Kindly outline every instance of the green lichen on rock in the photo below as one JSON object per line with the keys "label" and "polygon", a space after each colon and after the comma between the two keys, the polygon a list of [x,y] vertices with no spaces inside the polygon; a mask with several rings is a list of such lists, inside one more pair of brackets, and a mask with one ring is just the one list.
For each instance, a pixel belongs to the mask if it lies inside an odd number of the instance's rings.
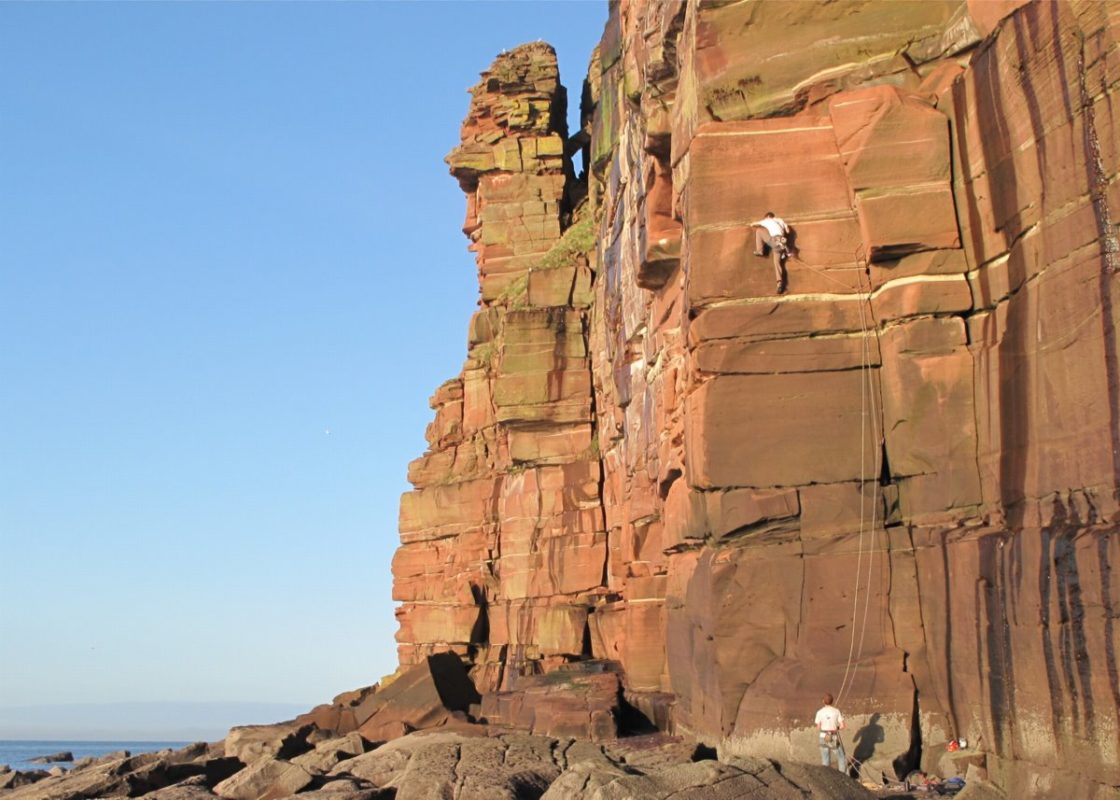
{"label": "green lichen on rock", "polygon": [[528,307],[528,295],[529,275],[526,273],[519,276],[509,283],[506,287],[495,299],[493,304],[505,306],[510,310],[519,310]]}
{"label": "green lichen on rock", "polygon": [[[584,214],[579,218],[581,212],[577,211],[577,221],[566,230],[558,242],[548,251],[544,254],[537,268],[542,269],[551,269],[577,265],[580,256],[584,256],[591,251],[595,243],[595,232],[592,218],[590,214]],[[587,209],[584,205],[581,210]]]}

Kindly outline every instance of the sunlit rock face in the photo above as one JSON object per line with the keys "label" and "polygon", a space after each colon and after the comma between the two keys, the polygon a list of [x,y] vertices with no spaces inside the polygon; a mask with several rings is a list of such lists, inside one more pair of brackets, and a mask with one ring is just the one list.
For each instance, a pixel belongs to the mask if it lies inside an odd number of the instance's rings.
{"label": "sunlit rock face", "polygon": [[[554,52],[540,42],[502,53],[473,90],[460,144],[447,160],[468,198],[465,227],[480,275],[480,308],[470,322],[464,371],[435,391],[428,452],[410,466],[394,573],[402,668],[444,650],[460,655],[483,699],[480,707],[506,724],[601,739],[638,720],[707,742],[724,754],[816,759],[813,715],[824,691],[839,696],[860,759],[887,773],[937,764],[949,739],[966,737],[990,776],[1013,796],[1104,796],[1120,783],[1120,673],[1118,669],[1120,412],[1118,356],[1120,13],[1095,0],[751,2],[614,2],[582,96],[584,127],[569,138]],[[770,258],[755,258],[753,223],[772,209],[794,228],[787,292],[776,294]],[[569,157],[581,151],[588,169],[577,178]]]}

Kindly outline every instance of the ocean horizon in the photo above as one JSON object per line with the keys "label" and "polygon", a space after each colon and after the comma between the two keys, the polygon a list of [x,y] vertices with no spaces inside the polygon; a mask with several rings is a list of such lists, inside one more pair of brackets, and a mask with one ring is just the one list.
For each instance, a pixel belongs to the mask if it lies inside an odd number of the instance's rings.
{"label": "ocean horizon", "polygon": [[71,703],[46,705],[0,706],[0,741],[69,742],[179,742],[216,741],[224,738],[231,728],[243,725],[276,723],[293,718],[309,709],[312,704],[261,702],[117,702],[113,703]]}

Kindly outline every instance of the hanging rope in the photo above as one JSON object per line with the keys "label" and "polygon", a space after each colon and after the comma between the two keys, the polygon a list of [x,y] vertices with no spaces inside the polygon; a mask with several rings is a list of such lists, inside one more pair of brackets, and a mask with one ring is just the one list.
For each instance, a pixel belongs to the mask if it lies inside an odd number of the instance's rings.
{"label": "hanging rope", "polygon": [[[868,553],[868,568],[865,586],[864,609],[860,633],[860,641],[852,667],[851,681],[846,687],[842,687],[842,692],[853,688],[861,661],[867,627],[867,620],[871,599],[871,585],[875,552],[875,538],[880,495],[880,485],[879,478],[882,467],[881,459],[883,442],[878,423],[879,415],[875,397],[873,375],[871,371],[871,359],[869,338],[866,333],[868,327],[863,324],[864,305],[860,302],[861,321],[864,331],[865,368],[863,372],[870,404],[872,433],[876,448],[873,461],[870,533],[870,545]],[[873,287],[868,269],[867,310],[871,317],[871,329],[875,334],[877,348],[879,345],[878,323],[874,318],[871,303]],[[861,462],[861,545],[862,541],[863,509],[865,481],[863,475]]]}
{"label": "hanging rope", "polygon": [[[863,279],[858,274],[856,290],[861,331],[861,381],[860,478],[860,517],[857,561],[853,596],[850,642],[844,676],[835,701],[839,705],[845,695],[854,685],[865,642],[874,564],[875,530],[878,521],[879,477],[881,466],[882,438],[877,422],[878,410],[875,397],[870,340],[870,333],[874,331],[877,347],[879,343],[878,325],[871,306],[873,286],[861,244],[854,253],[856,263],[867,277],[866,311],[864,305]],[[867,575],[864,587],[863,617],[860,626],[858,650],[856,644],[857,619],[859,615],[860,593],[865,535],[867,531],[866,497],[867,467],[866,449],[869,408],[873,440],[877,445],[873,460],[870,535]],[[791,253],[791,257],[810,270],[851,292],[853,287],[808,264]],[[871,325],[868,324],[867,314],[871,314]]]}

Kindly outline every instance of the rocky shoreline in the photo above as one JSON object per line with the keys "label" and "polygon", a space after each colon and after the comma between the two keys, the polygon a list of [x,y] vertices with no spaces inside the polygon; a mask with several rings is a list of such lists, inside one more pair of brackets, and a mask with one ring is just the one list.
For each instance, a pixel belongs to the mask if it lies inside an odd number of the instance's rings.
{"label": "rocky shoreline", "polygon": [[830,768],[741,757],[720,761],[678,738],[655,734],[601,743],[528,734],[514,730],[466,723],[449,724],[433,731],[411,733],[387,743],[371,742],[354,733],[339,737],[312,726],[292,726],[281,725],[234,729],[224,742],[193,744],[183,749],[125,757],[107,756],[60,774],[27,777],[30,783],[11,782],[0,794],[6,800],[81,800],[98,797],[147,797],[156,800],[267,800],[297,794],[306,800],[442,800],[450,797],[466,800],[661,800],[665,798],[806,798],[860,800],[874,796],[855,781]]}
{"label": "rocky shoreline", "polygon": [[[484,715],[460,661],[443,654],[411,668],[387,683],[349,692],[288,722],[236,727],[222,741],[135,755],[122,752],[76,761],[71,769],[0,772],[1,800],[89,800],[100,797],[147,797],[159,800],[269,800],[296,795],[305,800],[543,800],[729,800],[736,798],[792,800],[866,800],[877,796],[918,797],[880,783],[874,790],[837,770],[812,764],[722,753],[684,736],[628,730],[617,679],[613,695],[600,691],[601,707],[579,709],[581,673],[550,681],[554,703],[544,702],[544,695],[531,696],[532,712],[512,715],[518,725],[496,724]],[[989,800],[1003,797],[992,785],[971,776],[962,798]],[[592,726],[594,737],[563,735],[562,729],[585,730],[591,718],[610,718],[615,727]],[[594,669],[590,675],[611,676],[609,672]]]}

